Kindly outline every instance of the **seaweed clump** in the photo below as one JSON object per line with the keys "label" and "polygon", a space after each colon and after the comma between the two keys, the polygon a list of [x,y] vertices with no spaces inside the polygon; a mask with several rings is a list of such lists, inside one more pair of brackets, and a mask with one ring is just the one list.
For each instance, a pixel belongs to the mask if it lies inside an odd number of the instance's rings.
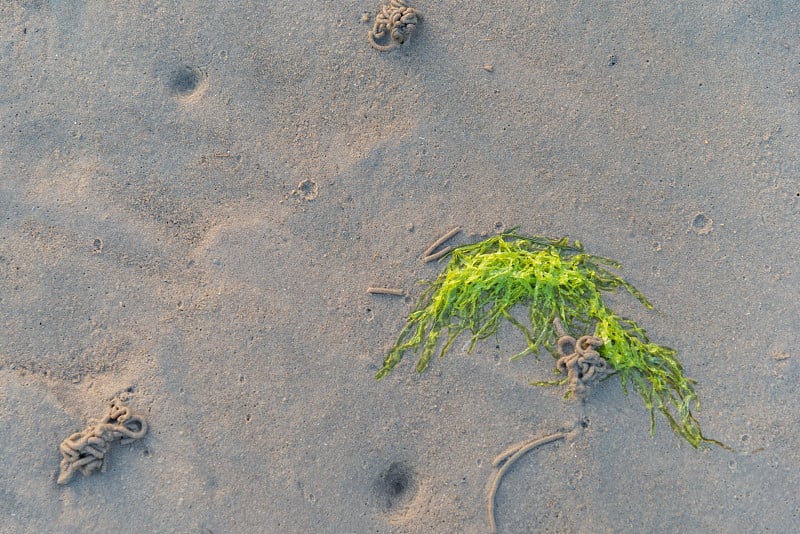
{"label": "seaweed clump", "polygon": [[[596,349],[611,369],[611,374],[618,374],[625,394],[630,383],[641,396],[651,415],[651,435],[655,428],[655,409],[662,413],[673,430],[696,448],[705,442],[725,445],[704,436],[693,412],[699,405],[693,379],[686,377],[673,349],[651,342],[642,328],[634,321],[617,315],[604,303],[603,294],[623,288],[648,309],[654,307],[640,291],[610,270],[621,268],[615,260],[587,254],[579,241],[523,236],[512,230],[479,242],[455,248],[445,269],[425,290],[376,376],[380,380],[397,365],[408,350],[420,353],[416,368],[417,372],[424,372],[441,343],[440,358],[448,352],[456,338],[466,330],[471,333],[468,354],[477,342],[495,334],[504,319],[523,332],[528,345],[512,359],[545,349],[557,358],[561,324],[567,332],[594,336],[603,341]],[[518,305],[527,306],[529,326],[512,316],[511,309]],[[568,382],[564,380],[531,383],[535,385],[554,385]]]}

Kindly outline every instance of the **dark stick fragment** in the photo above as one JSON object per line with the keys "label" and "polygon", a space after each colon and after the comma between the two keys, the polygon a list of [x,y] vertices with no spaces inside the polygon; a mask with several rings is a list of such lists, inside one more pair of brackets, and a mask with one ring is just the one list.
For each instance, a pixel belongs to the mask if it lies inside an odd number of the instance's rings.
{"label": "dark stick fragment", "polygon": [[404,290],[397,288],[375,287],[367,287],[367,293],[372,294],[380,294],[398,296],[405,296]]}
{"label": "dark stick fragment", "polygon": [[453,237],[460,232],[461,228],[460,226],[456,226],[438,239],[422,253],[423,258],[432,255],[433,251],[448,240]]}
{"label": "dark stick fragment", "polygon": [[428,263],[439,259],[444,256],[448,253],[455,249],[453,246],[448,246],[433,254],[427,255],[422,257],[423,263]]}

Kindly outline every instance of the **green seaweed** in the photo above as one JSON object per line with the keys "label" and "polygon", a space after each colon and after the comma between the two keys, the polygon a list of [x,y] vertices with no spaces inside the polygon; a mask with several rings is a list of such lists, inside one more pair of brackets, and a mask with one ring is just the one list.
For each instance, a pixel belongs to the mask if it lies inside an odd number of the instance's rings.
{"label": "green seaweed", "polygon": [[[440,345],[439,355],[443,358],[461,332],[469,331],[471,335],[468,352],[472,351],[476,343],[495,334],[504,319],[522,332],[527,342],[526,348],[511,359],[545,349],[557,357],[556,344],[558,336],[553,322],[558,319],[569,333],[591,333],[603,340],[599,353],[620,377],[623,391],[631,384],[641,396],[651,415],[651,435],[655,428],[655,409],[664,415],[672,429],[696,448],[705,442],[727,447],[718,441],[705,437],[693,412],[699,405],[693,379],[686,377],[673,349],[653,343],[635,321],[618,316],[604,303],[603,294],[622,288],[650,310],[653,306],[634,286],[609,270],[621,268],[617,261],[585,253],[579,241],[522,236],[513,229],[480,242],[455,248],[444,271],[426,288],[375,378],[382,379],[398,364],[407,350],[420,353],[416,368],[418,372],[424,371]],[[510,313],[516,305],[527,306],[529,325],[523,324]],[[531,383],[535,385],[554,385],[564,381]]]}

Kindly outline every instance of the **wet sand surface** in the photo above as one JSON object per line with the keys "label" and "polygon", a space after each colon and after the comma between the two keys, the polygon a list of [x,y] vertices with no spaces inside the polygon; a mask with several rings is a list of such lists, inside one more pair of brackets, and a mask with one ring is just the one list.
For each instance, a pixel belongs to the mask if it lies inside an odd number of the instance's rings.
{"label": "wet sand surface", "polygon": [[[572,424],[578,409],[560,390],[527,385],[553,376],[550,355],[508,362],[524,342],[511,326],[467,356],[461,346],[417,376],[410,354],[384,381],[373,378],[422,289],[416,281],[436,277],[442,264],[420,262],[420,253],[449,227],[463,226],[457,245],[518,225],[523,233],[577,238],[593,253],[621,260],[624,275],[655,303],[652,313],[620,294],[615,309],[638,320],[654,341],[677,349],[687,374],[698,381],[703,430],[738,450],[694,449],[677,437],[659,415],[651,438],[649,415],[635,391],[626,397],[614,378],[594,388],[585,408],[587,426],[576,440],[547,445],[526,456],[506,475],[497,498],[498,532],[789,532],[800,529],[798,427],[800,420],[800,305],[800,10],[790,2],[654,5],[650,2],[415,2],[423,17],[408,43],[388,53],[371,50],[366,38],[377,2],[78,2],[34,0],[6,2],[0,9],[0,509],[2,532],[146,531],[151,532],[486,532],[484,505],[492,458],[510,444]],[[107,471],[58,486],[59,442],[105,412],[110,399],[121,392],[150,425],[146,438],[111,448]],[[368,286],[401,287],[409,298],[366,294]]]}

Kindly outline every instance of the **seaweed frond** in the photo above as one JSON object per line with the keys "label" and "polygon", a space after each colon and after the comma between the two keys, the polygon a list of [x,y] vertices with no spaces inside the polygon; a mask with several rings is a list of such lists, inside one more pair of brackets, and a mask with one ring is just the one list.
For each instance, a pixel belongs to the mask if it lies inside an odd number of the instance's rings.
{"label": "seaweed frond", "polygon": [[[621,268],[617,261],[585,253],[579,241],[522,236],[513,230],[476,243],[455,248],[445,269],[425,290],[376,376],[380,380],[397,365],[407,351],[420,353],[415,370],[424,372],[436,352],[443,358],[459,335],[466,331],[470,332],[469,353],[480,340],[495,335],[502,321],[506,320],[520,330],[528,345],[512,359],[544,349],[557,357],[555,319],[569,332],[575,334],[591,334],[604,340],[598,352],[620,377],[624,392],[630,382],[642,397],[651,414],[651,434],[654,430],[656,408],[664,415],[673,430],[696,448],[703,442],[724,445],[703,435],[700,426],[692,412],[699,406],[693,380],[686,377],[673,349],[653,343],[633,320],[620,317],[607,307],[602,294],[623,288],[648,309],[653,307],[640,291],[610,270]],[[521,304],[528,308],[528,325],[524,324],[512,316],[511,309]],[[537,385],[553,385],[564,381],[533,383]]]}

